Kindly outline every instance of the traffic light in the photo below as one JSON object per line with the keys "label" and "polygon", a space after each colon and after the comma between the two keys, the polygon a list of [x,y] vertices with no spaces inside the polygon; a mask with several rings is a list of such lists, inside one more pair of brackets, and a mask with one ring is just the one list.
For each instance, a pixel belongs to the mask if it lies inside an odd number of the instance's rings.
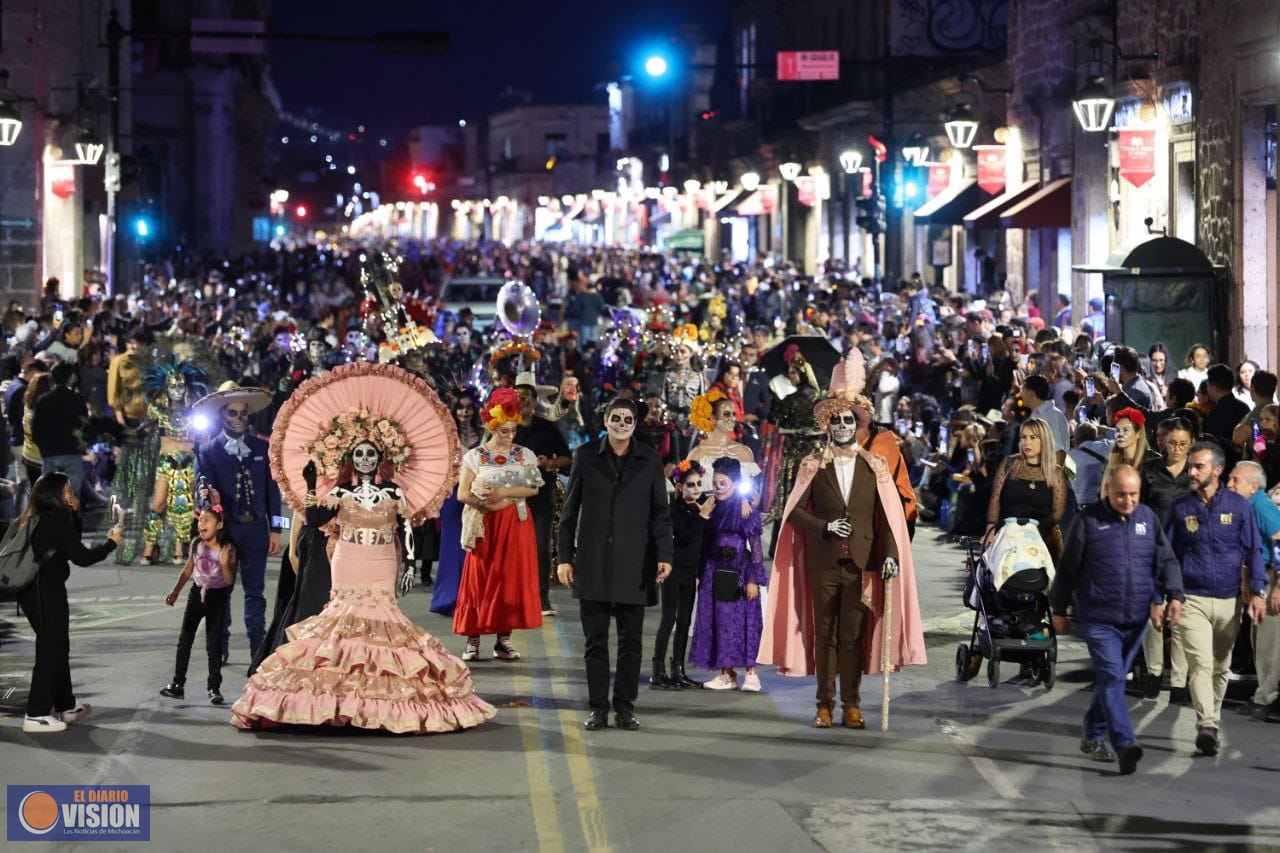
{"label": "traffic light", "polygon": [[887,210],[885,197],[878,193],[868,198],[856,198],[857,214],[856,223],[859,227],[873,235],[881,234],[887,230],[886,214]]}

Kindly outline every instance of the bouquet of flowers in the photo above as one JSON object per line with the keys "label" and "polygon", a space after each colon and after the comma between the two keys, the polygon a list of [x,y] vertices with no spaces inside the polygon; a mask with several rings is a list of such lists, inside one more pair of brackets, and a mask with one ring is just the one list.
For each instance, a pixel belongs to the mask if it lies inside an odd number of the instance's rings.
{"label": "bouquet of flowers", "polygon": [[357,406],[349,409],[338,416],[313,440],[302,447],[315,461],[321,474],[328,479],[335,480],[339,477],[347,457],[354,446],[362,441],[369,440],[382,451],[384,464],[388,464],[398,471],[409,460],[411,448],[401,426],[393,420],[381,417],[364,406]]}

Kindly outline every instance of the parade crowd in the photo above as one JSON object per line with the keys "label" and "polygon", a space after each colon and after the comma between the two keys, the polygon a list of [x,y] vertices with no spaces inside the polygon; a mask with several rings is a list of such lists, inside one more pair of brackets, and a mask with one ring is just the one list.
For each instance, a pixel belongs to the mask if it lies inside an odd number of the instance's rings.
{"label": "parade crowd", "polygon": [[[1101,300],[1075,307],[1062,295],[948,292],[913,277],[879,282],[836,268],[810,278],[785,265],[719,265],[700,258],[613,248],[438,242],[391,247],[303,243],[233,260],[180,254],[151,263],[134,293],[65,299],[52,281],[38,311],[13,302],[5,313],[0,375],[6,440],[0,515],[12,528],[30,524],[39,577],[19,599],[39,638],[25,728],[55,732],[89,713],[71,691],[66,583],[72,561],[178,566],[169,605],[189,582],[173,675],[162,694],[183,698],[191,648],[204,621],[209,700],[219,705],[235,617],[244,619],[251,679],[232,713],[238,727],[340,722],[407,733],[471,728],[496,712],[473,692],[466,663],[520,660],[520,633],[556,616],[557,585],[573,589],[584,630],[590,728],[637,728],[638,688],[762,691],[759,666],[818,678],[814,727],[831,727],[838,692],[844,726],[863,728],[860,676],[925,662],[909,541],[928,524],[991,547],[1018,532],[1043,551],[1043,616],[1025,635],[1040,639],[1073,631],[1087,643],[1097,680],[1080,750],[1132,773],[1142,753],[1128,720],[1126,692],[1194,707],[1198,751],[1218,752],[1229,684],[1257,679],[1241,720],[1280,722],[1280,592],[1272,543],[1280,534],[1280,421],[1276,375],[1248,360],[1228,366],[1202,342],[1183,352],[1108,340]],[[522,284],[486,312],[440,298],[449,279],[479,276]],[[402,615],[394,600],[416,581],[431,597],[431,611],[451,617],[456,641],[437,641]],[[394,418],[382,393],[383,381],[423,404]],[[103,545],[82,546],[80,526],[96,513],[110,531]],[[265,587],[266,560],[282,553],[285,567],[271,609]],[[645,607],[662,605],[654,649],[641,648]],[[1039,663],[1021,661],[1014,679],[1052,684]],[[984,661],[974,648],[956,674],[971,679]],[[436,468],[423,461],[426,434],[434,435]],[[610,627],[618,645],[610,695]]]}

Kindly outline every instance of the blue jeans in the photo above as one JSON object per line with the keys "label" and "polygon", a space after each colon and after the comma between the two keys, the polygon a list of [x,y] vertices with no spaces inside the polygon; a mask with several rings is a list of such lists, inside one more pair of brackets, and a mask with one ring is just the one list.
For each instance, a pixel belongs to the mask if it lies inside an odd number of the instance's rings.
{"label": "blue jeans", "polygon": [[[241,558],[237,572],[236,584],[242,586],[244,593],[244,618],[251,654],[255,656],[264,639],[266,627],[265,618],[266,604],[264,592],[269,533],[269,527],[265,521],[246,523],[231,523],[230,528],[231,537],[239,547]],[[223,622],[223,653],[228,652],[233,607],[227,606]]]}
{"label": "blue jeans", "polygon": [[84,462],[81,455],[56,455],[52,456],[45,456],[42,461],[42,474],[57,472],[65,474],[71,482],[73,493],[79,498],[84,478]]}
{"label": "blue jeans", "polygon": [[1140,648],[1149,623],[1145,621],[1134,625],[1113,625],[1097,623],[1079,623],[1079,629],[1086,642],[1095,673],[1095,680],[1093,700],[1084,718],[1084,736],[1090,740],[1101,741],[1109,734],[1112,745],[1118,752],[1136,740],[1130,721],[1125,692],[1126,678]]}

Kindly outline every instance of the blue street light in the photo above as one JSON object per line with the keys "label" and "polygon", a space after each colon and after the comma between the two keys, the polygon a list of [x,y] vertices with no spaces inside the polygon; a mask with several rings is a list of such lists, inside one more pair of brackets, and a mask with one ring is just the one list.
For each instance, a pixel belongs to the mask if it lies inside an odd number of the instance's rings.
{"label": "blue street light", "polygon": [[648,57],[644,63],[644,69],[647,74],[652,77],[657,78],[665,76],[669,69],[668,63],[665,57],[655,54]]}
{"label": "blue street light", "polygon": [[135,220],[134,226],[136,236],[140,239],[146,239],[150,234],[150,226],[148,220],[144,217],[140,217]]}

